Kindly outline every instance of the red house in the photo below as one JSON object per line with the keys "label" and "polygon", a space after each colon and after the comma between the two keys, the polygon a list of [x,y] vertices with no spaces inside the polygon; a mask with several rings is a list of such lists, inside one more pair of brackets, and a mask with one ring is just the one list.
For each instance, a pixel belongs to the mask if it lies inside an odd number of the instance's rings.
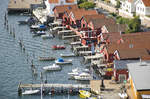
{"label": "red house", "polygon": [[75,28],[79,27],[77,28],[81,28],[81,18],[85,15],[94,15],[98,14],[96,10],[86,10],[83,9],[79,10],[72,10],[69,15],[70,21],[71,25],[70,23],[71,27]]}
{"label": "red house", "polygon": [[55,6],[53,10],[54,12],[55,19],[63,19],[63,15],[65,11],[74,9],[78,9],[78,7],[75,3],[74,5],[61,5]]}

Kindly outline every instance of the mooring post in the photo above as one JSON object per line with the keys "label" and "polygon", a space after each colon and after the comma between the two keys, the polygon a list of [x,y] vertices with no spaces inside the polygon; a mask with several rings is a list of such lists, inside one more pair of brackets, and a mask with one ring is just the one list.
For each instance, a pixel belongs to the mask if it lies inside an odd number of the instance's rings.
{"label": "mooring post", "polygon": [[18,89],[18,95],[21,96],[22,94],[22,89],[20,88],[21,82],[19,82]]}

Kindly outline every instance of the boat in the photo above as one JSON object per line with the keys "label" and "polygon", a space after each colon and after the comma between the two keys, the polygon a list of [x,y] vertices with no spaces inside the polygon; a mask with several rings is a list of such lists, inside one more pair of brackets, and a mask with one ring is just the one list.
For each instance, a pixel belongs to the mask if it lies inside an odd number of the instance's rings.
{"label": "boat", "polygon": [[54,64],[50,66],[46,66],[42,68],[45,70],[50,70],[48,71],[53,70],[61,70],[61,67],[58,65]]}
{"label": "boat", "polygon": [[56,59],[53,57],[39,57],[38,60],[43,61],[52,61]]}
{"label": "boat", "polygon": [[89,69],[82,69],[76,68],[71,70],[73,71],[67,74],[74,78],[74,76],[77,76],[84,72],[87,73],[89,73]]}
{"label": "boat", "polygon": [[29,95],[36,94],[41,90],[37,90],[29,89],[31,90],[27,90],[22,93],[24,95]]}
{"label": "boat", "polygon": [[33,32],[34,36],[38,36],[46,34],[46,32],[44,31],[35,31]]}
{"label": "boat", "polygon": [[65,60],[61,58],[60,58],[56,60],[55,59],[55,63],[60,65],[67,64],[72,64],[72,60]]}
{"label": "boat", "polygon": [[73,53],[69,53],[71,54],[67,53],[65,54],[60,54],[61,57],[74,57],[76,55]]}
{"label": "boat", "polygon": [[23,25],[28,24],[28,21],[24,20],[26,21],[18,21],[19,26],[20,25]]}
{"label": "boat", "polygon": [[42,35],[40,36],[44,39],[49,39],[55,37],[51,34],[44,34],[46,35]]}
{"label": "boat", "polygon": [[75,81],[76,80],[80,80],[83,81],[92,80],[93,78],[89,73],[83,72],[78,75],[74,76]]}
{"label": "boat", "polygon": [[61,50],[67,48],[63,45],[53,45],[52,48],[54,50]]}
{"label": "boat", "polygon": [[32,30],[46,30],[46,26],[42,24],[38,24],[36,25],[31,25],[30,28]]}
{"label": "boat", "polygon": [[79,90],[80,96],[82,98],[89,98],[91,95],[91,93],[87,91],[83,90]]}

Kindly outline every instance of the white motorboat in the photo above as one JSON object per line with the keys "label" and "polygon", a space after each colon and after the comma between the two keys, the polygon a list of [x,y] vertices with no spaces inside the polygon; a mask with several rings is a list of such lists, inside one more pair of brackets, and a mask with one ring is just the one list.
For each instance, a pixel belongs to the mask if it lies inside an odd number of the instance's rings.
{"label": "white motorboat", "polygon": [[89,73],[89,69],[82,69],[76,68],[71,70],[73,71],[67,74],[73,77],[78,75],[84,72],[87,73]]}
{"label": "white motorboat", "polygon": [[62,58],[58,58],[60,59],[55,60],[55,63],[60,65],[67,64],[72,64],[72,60],[63,60]]}
{"label": "white motorboat", "polygon": [[50,66],[46,66],[42,68],[45,70],[50,70],[48,71],[53,70],[61,70],[61,67],[58,65],[54,64]]}
{"label": "white motorboat", "polygon": [[31,90],[27,90],[22,93],[24,95],[29,95],[36,94],[41,90],[37,90],[29,89]]}
{"label": "white motorboat", "polygon": [[77,80],[84,80],[82,81],[87,80],[92,80],[94,78],[88,73],[83,72],[83,73],[80,74],[73,77]]}
{"label": "white motorboat", "polygon": [[76,55],[73,53],[68,53],[64,54],[60,54],[61,57],[74,57]]}
{"label": "white motorboat", "polygon": [[51,34],[47,34],[46,35],[42,35],[40,36],[44,39],[49,39],[55,37]]}

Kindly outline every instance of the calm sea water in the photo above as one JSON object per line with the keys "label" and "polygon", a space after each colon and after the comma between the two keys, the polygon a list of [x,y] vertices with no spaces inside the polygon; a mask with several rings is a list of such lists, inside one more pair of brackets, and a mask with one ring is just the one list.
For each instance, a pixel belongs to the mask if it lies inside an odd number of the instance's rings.
{"label": "calm sea water", "polygon": [[[53,56],[58,58],[60,57],[60,53],[71,52],[70,47],[70,45],[66,45],[67,49],[66,50],[56,51],[51,50],[51,46],[54,44],[64,44],[66,41],[58,39],[57,37],[53,39],[45,40],[44,40],[40,37],[33,37],[27,25],[22,25],[22,26],[17,24],[17,21],[22,20],[24,20],[28,18],[28,16],[16,15],[8,15],[8,21],[10,26],[15,28],[15,33],[16,37],[14,38],[12,34],[11,35],[4,26],[4,14],[7,8],[8,2],[8,0],[1,0],[0,7],[1,11],[0,12],[0,99],[40,99],[40,95],[29,96],[25,96],[19,97],[17,92],[17,88],[20,81],[23,83],[40,83],[40,72],[42,72],[47,75],[48,84],[49,83],[70,83],[68,84],[81,83],[73,80],[68,80],[69,76],[66,74],[69,72],[74,68],[79,67],[83,68],[85,67],[82,63],[82,58],[80,57],[76,57],[72,58],[73,60],[73,65],[71,65],[63,66],[62,70],[58,72],[51,72],[45,73],[42,69],[43,66],[50,65],[54,63],[55,62],[41,62],[36,59],[40,56]],[[47,96],[43,96],[43,99],[69,99],[67,98],[74,99],[80,99],[78,95],[73,96],[63,95],[55,96],[51,97],[50,95],[45,95]],[[35,79],[32,74],[31,67],[31,62],[32,58],[36,67],[38,75]],[[25,47],[25,52],[23,52],[18,43],[19,39],[23,40],[23,43]],[[45,80],[45,75],[44,78]]]}

